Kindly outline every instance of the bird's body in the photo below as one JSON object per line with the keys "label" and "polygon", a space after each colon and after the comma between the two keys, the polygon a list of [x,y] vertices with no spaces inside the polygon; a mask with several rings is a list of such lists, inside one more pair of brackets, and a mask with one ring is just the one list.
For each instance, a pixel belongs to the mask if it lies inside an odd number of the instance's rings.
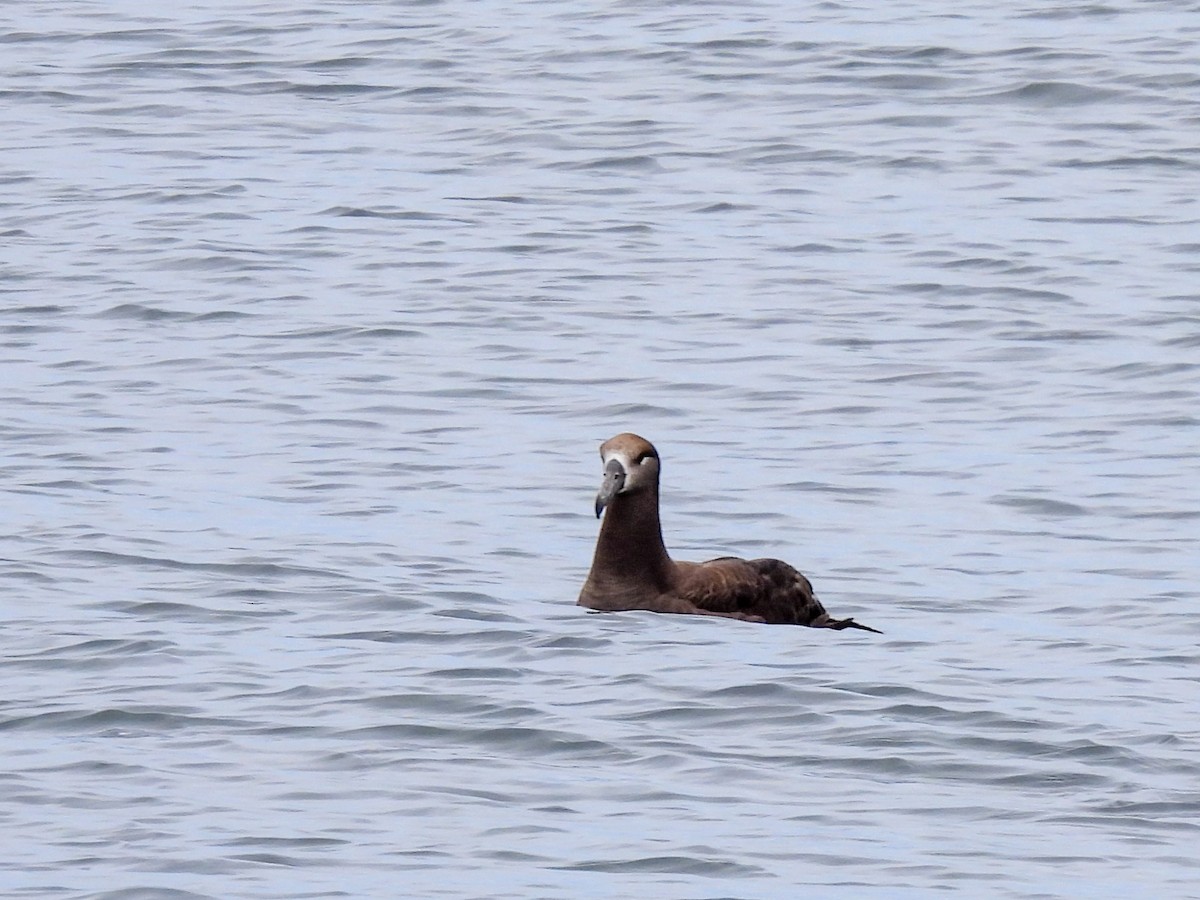
{"label": "bird's body", "polygon": [[600,447],[606,475],[596,502],[596,513],[605,513],[592,565],[577,603],[597,611],[647,610],[657,612],[716,616],[773,624],[791,624],[840,630],[847,628],[877,631],[848,619],[832,619],[816,598],[809,580],[789,564],[775,559],[744,560],[727,556],[700,563],[673,561],[663,543],[659,513],[659,460],[656,448],[643,438],[626,432],[611,439]]}

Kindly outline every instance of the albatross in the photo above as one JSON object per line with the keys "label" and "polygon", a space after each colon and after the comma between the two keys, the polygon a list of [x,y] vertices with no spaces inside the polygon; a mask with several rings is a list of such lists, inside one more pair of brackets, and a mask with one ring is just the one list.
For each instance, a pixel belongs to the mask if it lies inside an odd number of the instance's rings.
{"label": "albatross", "polygon": [[600,453],[604,468],[603,480],[595,502],[596,517],[604,515],[591,567],[577,604],[595,611],[645,610],[654,612],[716,616],[760,623],[800,625],[837,630],[848,628],[883,633],[849,619],[834,619],[816,598],[809,580],[792,566],[777,559],[716,558],[702,563],[672,561],[662,538],[659,509],[660,458],[654,446],[642,436],[624,432],[601,444]]}

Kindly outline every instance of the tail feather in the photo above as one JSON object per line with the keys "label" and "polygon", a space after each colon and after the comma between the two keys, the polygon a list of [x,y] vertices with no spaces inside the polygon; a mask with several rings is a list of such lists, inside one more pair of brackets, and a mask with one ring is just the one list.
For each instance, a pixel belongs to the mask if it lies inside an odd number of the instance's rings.
{"label": "tail feather", "polygon": [[840,631],[848,628],[866,631],[879,634],[883,634],[883,632],[877,629],[856,622],[851,618],[836,620],[826,616],[826,621],[817,624],[817,627],[823,627]]}

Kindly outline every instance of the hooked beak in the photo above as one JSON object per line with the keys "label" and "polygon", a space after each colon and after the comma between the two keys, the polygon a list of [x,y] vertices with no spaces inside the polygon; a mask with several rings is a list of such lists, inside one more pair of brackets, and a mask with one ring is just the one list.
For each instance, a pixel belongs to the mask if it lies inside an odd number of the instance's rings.
{"label": "hooked beak", "polygon": [[626,473],[620,461],[612,458],[606,465],[602,485],[596,497],[595,506],[596,517],[600,518],[602,512],[615,496],[620,493],[624,486],[626,478]]}

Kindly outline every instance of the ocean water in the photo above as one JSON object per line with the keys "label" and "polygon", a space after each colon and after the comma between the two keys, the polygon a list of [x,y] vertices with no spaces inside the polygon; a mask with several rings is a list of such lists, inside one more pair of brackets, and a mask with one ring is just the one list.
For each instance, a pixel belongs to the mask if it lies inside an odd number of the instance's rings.
{"label": "ocean water", "polygon": [[[11,898],[487,898],[1200,897],[1200,690],[1200,289],[1200,4],[1127,0],[1105,4],[545,3],[99,4],[50,0],[0,11],[3,117],[0,217],[0,468],[0,677],[0,892]],[[648,614],[588,615],[573,605],[594,545],[599,442],[626,429],[655,440],[664,460],[663,529],[676,557],[780,556],[806,571],[827,607],[886,633],[840,633]]]}

